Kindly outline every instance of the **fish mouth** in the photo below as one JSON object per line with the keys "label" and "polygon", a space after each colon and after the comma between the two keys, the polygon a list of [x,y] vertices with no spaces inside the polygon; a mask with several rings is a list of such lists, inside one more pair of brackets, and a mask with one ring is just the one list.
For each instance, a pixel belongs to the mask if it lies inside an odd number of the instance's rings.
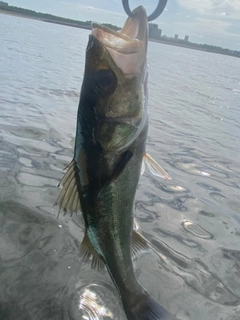
{"label": "fish mouth", "polygon": [[[146,12],[144,7],[140,6],[133,10],[133,17],[128,17],[124,25],[120,31],[116,31],[97,23],[92,23],[92,34],[109,52],[114,61],[117,65],[125,74],[138,73],[143,65],[146,58],[147,47],[148,37],[148,21]],[[124,59],[123,56],[127,55],[131,55],[131,58]],[[132,62],[134,64],[130,66]]]}
{"label": "fish mouth", "polygon": [[134,18],[128,17],[123,27],[120,31],[116,31],[97,23],[92,23],[92,35],[100,41],[103,45],[116,51],[120,53],[127,54],[135,53],[141,49],[145,44],[147,39],[148,29],[148,22],[146,12],[144,7],[140,6],[133,10]]}

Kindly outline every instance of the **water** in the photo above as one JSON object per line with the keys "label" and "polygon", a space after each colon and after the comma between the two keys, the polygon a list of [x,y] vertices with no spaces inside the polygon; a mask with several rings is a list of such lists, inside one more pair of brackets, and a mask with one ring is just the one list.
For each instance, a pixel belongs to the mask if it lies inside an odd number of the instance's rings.
{"label": "water", "polygon": [[[140,181],[135,203],[135,212],[141,231],[158,250],[160,254],[150,252],[138,257],[134,263],[137,276],[151,295],[180,320],[238,320],[240,309],[240,177],[239,155],[240,149],[240,59],[150,42],[149,47],[149,61],[150,71],[149,90],[150,127],[147,151],[172,175],[173,181],[160,180],[146,172]],[[57,216],[57,208],[52,208],[58,194],[57,185],[63,174],[63,169],[70,161],[73,155],[71,141],[75,133],[77,107],[84,66],[85,49],[89,31],[9,16],[0,15],[0,138],[0,320],[51,319],[114,319],[125,320],[118,294],[107,273],[101,274],[91,270],[90,264],[83,264],[79,256],[79,247],[84,233],[80,216]]]}

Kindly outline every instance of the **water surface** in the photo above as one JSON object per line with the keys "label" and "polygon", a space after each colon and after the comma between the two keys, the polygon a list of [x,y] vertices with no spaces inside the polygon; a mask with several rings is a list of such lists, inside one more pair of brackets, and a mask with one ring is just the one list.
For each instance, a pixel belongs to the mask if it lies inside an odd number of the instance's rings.
{"label": "water surface", "polygon": [[[135,203],[136,218],[144,235],[158,250],[158,255],[151,251],[140,256],[134,262],[137,277],[151,295],[180,320],[238,320],[240,309],[240,168],[239,164],[240,154],[240,59],[236,58],[149,42],[149,95],[150,128],[147,150],[171,175],[172,181],[161,180],[146,172],[140,181]],[[80,215],[58,217],[58,209],[52,207],[59,193],[57,186],[63,174],[63,169],[71,160],[73,153],[71,141],[75,134],[77,108],[84,67],[85,50],[89,31],[9,16],[0,15],[0,145],[0,320],[74,319],[114,319],[125,320],[118,294],[107,273],[101,274],[91,270],[90,264],[84,264],[79,257],[79,247],[84,234]]]}

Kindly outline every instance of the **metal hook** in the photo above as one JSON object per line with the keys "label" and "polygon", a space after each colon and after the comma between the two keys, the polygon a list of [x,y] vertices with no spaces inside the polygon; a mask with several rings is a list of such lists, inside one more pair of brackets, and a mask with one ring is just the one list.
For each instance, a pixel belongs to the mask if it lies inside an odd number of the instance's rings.
{"label": "metal hook", "polygon": [[[149,16],[148,15],[148,20],[149,22],[152,21],[161,15],[165,7],[168,0],[159,0],[158,4],[154,12]],[[134,16],[134,15],[130,9],[129,5],[129,1],[127,0],[122,0],[122,4],[125,11],[129,17],[133,18]]]}

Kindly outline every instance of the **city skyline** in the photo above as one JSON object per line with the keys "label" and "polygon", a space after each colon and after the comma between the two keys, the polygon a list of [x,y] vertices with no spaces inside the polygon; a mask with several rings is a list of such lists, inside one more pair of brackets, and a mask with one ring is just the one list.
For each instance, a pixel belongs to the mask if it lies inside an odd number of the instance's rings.
{"label": "city skyline", "polygon": [[[213,45],[240,51],[240,0],[206,0],[202,1],[180,0],[169,0],[163,14],[153,22],[158,24],[159,29],[164,29],[164,34],[173,36],[177,33],[180,38],[184,38],[185,34],[189,36],[192,42]],[[97,21],[101,23],[110,23],[119,26],[121,26],[126,18],[126,15],[124,11],[120,0],[81,0],[81,4],[78,0],[44,0],[40,1],[34,0],[13,0],[8,1],[9,5],[17,6],[64,17],[83,21],[90,20]],[[141,4],[145,6],[148,13],[152,12],[158,1],[148,0],[129,0],[131,9]]]}

